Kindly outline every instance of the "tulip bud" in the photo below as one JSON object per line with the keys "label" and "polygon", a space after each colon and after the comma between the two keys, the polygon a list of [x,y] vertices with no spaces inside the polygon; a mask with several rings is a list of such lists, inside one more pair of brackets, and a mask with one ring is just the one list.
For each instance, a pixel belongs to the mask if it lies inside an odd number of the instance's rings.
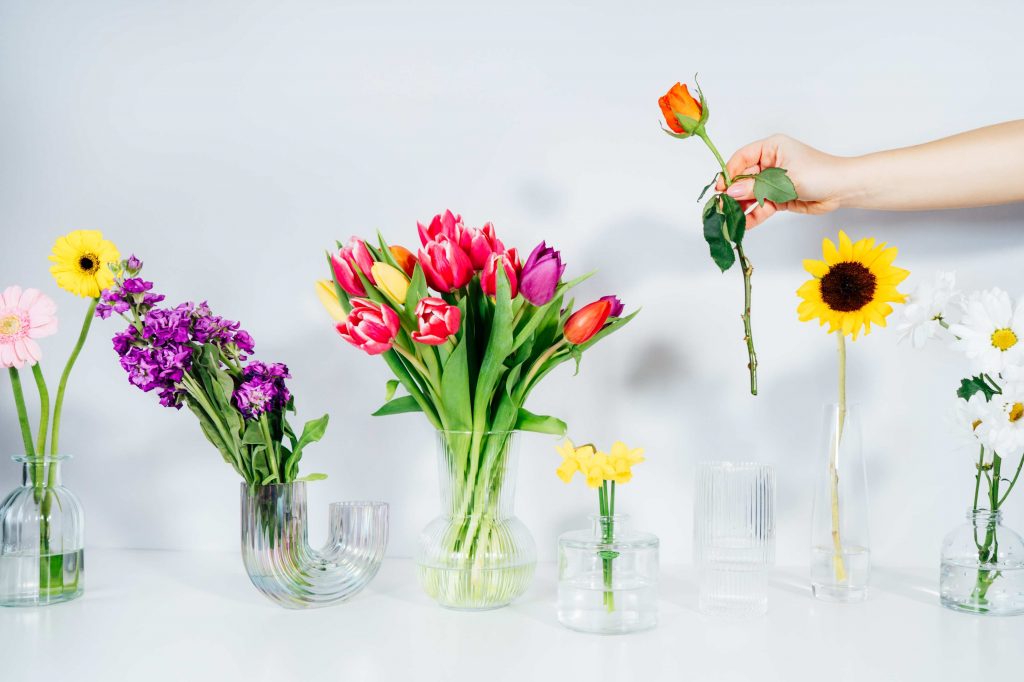
{"label": "tulip bud", "polygon": [[429,225],[416,222],[422,246],[426,246],[429,242],[437,240],[442,235],[458,244],[462,243],[464,228],[461,215],[453,214],[450,210],[446,210],[444,214],[435,215]]}
{"label": "tulip bud", "polygon": [[387,305],[376,303],[366,299],[356,298],[351,300],[352,309],[347,319],[336,326],[338,333],[348,342],[370,355],[379,355],[391,349],[400,327],[400,322],[397,313]]}
{"label": "tulip bud", "polygon": [[496,236],[492,223],[487,223],[481,228],[467,228],[462,234],[460,241],[460,246],[467,254],[476,270],[481,271],[485,268],[492,254],[506,252],[503,244]]}
{"label": "tulip bud", "polygon": [[518,284],[520,265],[516,249],[513,248],[504,253],[492,253],[481,275],[480,282],[483,293],[489,296],[496,296],[496,275],[499,264],[503,267],[510,286],[510,296],[513,300],[519,293]]}
{"label": "tulip bud", "polygon": [[611,302],[611,308],[609,316],[611,318],[615,318],[620,317],[624,309],[624,305],[618,297],[613,295],[603,296],[600,300]]}
{"label": "tulip bud", "polygon": [[598,300],[587,305],[571,315],[565,324],[563,332],[565,337],[571,344],[579,345],[588,341],[601,330],[608,319],[612,308],[612,303],[606,300]]}
{"label": "tulip bud", "polygon": [[418,331],[411,334],[413,341],[429,345],[440,345],[446,342],[450,336],[457,334],[461,319],[461,310],[457,307],[449,304],[441,298],[433,297],[427,297],[420,300],[416,307],[415,314],[418,324]]}
{"label": "tulip bud", "polygon": [[417,261],[414,255],[407,249],[399,245],[393,245],[388,248],[395,260],[408,277],[412,278]]}
{"label": "tulip bud", "polygon": [[684,84],[676,83],[658,102],[668,127],[679,136],[686,137],[693,133],[697,126],[705,120],[703,102],[693,98]]}
{"label": "tulip bud", "polygon": [[318,298],[331,317],[337,322],[344,322],[347,317],[338,300],[334,285],[331,280],[318,280],[316,283],[316,293]]}
{"label": "tulip bud", "polygon": [[557,250],[547,246],[545,241],[540,243],[531,253],[521,271],[520,284],[520,290],[524,298],[535,306],[544,305],[552,300],[565,267]]}
{"label": "tulip bud", "polygon": [[348,244],[331,257],[334,273],[338,283],[345,292],[352,296],[366,296],[366,291],[356,271],[356,266],[371,283],[375,284],[371,270],[374,261],[364,241],[353,236]]}
{"label": "tulip bud", "polygon": [[474,270],[468,255],[458,246],[457,242],[441,234],[438,238],[425,244],[419,252],[419,262],[429,286],[442,293],[450,293],[465,286],[473,278]]}
{"label": "tulip bud", "polygon": [[370,267],[377,287],[380,291],[397,303],[404,305],[409,287],[409,280],[403,272],[387,263],[376,262]]}

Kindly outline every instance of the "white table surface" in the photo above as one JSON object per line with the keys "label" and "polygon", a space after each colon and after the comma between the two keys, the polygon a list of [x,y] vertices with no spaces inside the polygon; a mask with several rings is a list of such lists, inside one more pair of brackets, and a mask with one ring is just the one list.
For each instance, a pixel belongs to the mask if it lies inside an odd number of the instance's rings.
{"label": "white table surface", "polygon": [[826,604],[811,598],[802,570],[777,570],[772,583],[768,615],[737,622],[698,614],[692,569],[668,566],[662,569],[659,628],[644,633],[612,637],[579,634],[560,627],[554,613],[555,566],[541,563],[532,589],[510,608],[470,614],[440,609],[419,592],[410,560],[388,559],[374,583],[348,603],[318,610],[289,611],[268,602],[250,585],[237,553],[92,550],[87,552],[86,595],[75,602],[38,609],[0,609],[0,680],[354,680],[479,681],[522,680],[828,680],[964,680],[1010,681],[1024,678],[1024,618],[985,618],[950,612],[937,604],[935,568],[908,570],[876,569],[870,600],[854,605]]}

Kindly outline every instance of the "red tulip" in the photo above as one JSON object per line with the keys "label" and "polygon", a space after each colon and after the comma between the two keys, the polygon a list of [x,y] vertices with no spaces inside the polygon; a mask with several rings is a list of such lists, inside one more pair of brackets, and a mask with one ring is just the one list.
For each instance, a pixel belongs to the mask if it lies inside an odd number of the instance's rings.
{"label": "red tulip", "polygon": [[400,322],[397,313],[386,305],[376,303],[366,299],[356,298],[351,300],[352,308],[345,322],[339,323],[336,327],[339,334],[348,342],[370,355],[381,354],[391,349],[400,327]]}
{"label": "red tulip", "polygon": [[571,315],[564,325],[564,337],[572,344],[577,345],[585,343],[601,330],[608,319],[612,309],[612,303],[607,300],[598,300],[587,305]]}
{"label": "red tulip", "polygon": [[419,252],[419,261],[429,286],[442,293],[449,293],[466,285],[473,278],[474,270],[469,257],[458,245],[455,241],[441,234],[435,240],[427,242]]}
{"label": "red tulip", "polygon": [[427,297],[420,300],[415,310],[415,315],[418,322],[418,331],[411,334],[412,339],[416,342],[431,345],[440,345],[446,342],[448,338],[458,332],[461,319],[461,311],[458,307],[450,305],[441,298],[433,297]]}
{"label": "red tulip", "polygon": [[521,269],[516,249],[512,248],[503,253],[492,253],[483,270],[480,280],[482,290],[487,295],[496,296],[496,276],[498,265],[502,264],[510,286],[510,296],[514,299],[518,293],[518,282]]}
{"label": "red tulip", "polygon": [[453,214],[449,209],[442,214],[435,215],[428,226],[417,222],[417,226],[422,245],[426,246],[430,241],[435,241],[442,235],[453,241],[457,244],[461,244],[465,229],[460,215]]}
{"label": "red tulip", "polygon": [[462,249],[469,255],[475,269],[481,271],[485,268],[492,254],[505,252],[505,246],[497,237],[492,223],[487,222],[482,228],[468,228],[464,230],[459,242]]}
{"label": "red tulip", "polygon": [[370,271],[374,261],[364,242],[356,237],[352,237],[348,244],[331,257],[332,266],[338,283],[342,289],[352,296],[365,296],[366,292],[362,282],[355,271],[356,266],[371,283],[376,284]]}

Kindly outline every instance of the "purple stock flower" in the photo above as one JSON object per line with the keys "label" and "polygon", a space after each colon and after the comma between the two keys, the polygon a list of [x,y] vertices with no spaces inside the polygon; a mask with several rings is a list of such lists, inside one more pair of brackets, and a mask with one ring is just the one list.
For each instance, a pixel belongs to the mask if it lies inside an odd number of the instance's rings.
{"label": "purple stock flower", "polygon": [[292,397],[283,380],[290,377],[287,367],[280,363],[266,364],[255,360],[243,369],[243,380],[233,394],[233,402],[246,419],[257,420],[263,413],[282,409]]}
{"label": "purple stock flower", "polygon": [[611,304],[611,308],[609,316],[615,318],[620,317],[624,309],[624,305],[618,297],[614,295],[608,295],[600,298],[599,300],[609,301]]}
{"label": "purple stock flower", "polygon": [[126,269],[133,274],[137,272],[142,269],[143,263],[140,259],[138,259],[133,253],[125,262]]}
{"label": "purple stock flower", "polygon": [[531,253],[522,269],[519,284],[519,289],[524,298],[535,306],[541,306],[551,301],[565,268],[561,260],[560,252],[548,246],[542,241]]}
{"label": "purple stock flower", "polygon": [[132,294],[144,293],[152,289],[153,283],[138,277],[135,277],[124,280],[121,286],[122,291]]}

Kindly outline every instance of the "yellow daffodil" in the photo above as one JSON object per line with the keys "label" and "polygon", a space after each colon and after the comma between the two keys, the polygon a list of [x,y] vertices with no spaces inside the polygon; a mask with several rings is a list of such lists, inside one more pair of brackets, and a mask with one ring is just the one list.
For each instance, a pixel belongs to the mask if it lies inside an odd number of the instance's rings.
{"label": "yellow daffodil", "polygon": [[339,302],[334,284],[331,280],[325,280],[316,281],[316,293],[319,300],[328,313],[334,321],[340,323],[345,321],[347,317]]}
{"label": "yellow daffodil", "polygon": [[587,444],[579,447],[575,447],[571,440],[567,440],[560,446],[556,447],[557,452],[563,457],[562,464],[556,469],[556,473],[563,482],[569,483],[576,472],[582,471],[581,463],[590,461],[594,456],[596,451],[593,445]]}
{"label": "yellow daffodil", "polygon": [[102,290],[111,286],[115,280],[109,266],[120,262],[120,255],[115,245],[104,238],[100,231],[92,230],[76,230],[57,239],[49,259],[53,264],[50,270],[58,285],[65,290],[77,296],[88,298],[98,298]]}
{"label": "yellow daffodil", "polygon": [[406,299],[410,281],[404,272],[384,262],[374,262],[371,268],[371,273],[378,289],[388,297],[398,304],[404,304]]}
{"label": "yellow daffodil", "polygon": [[614,472],[612,480],[619,484],[626,483],[630,481],[632,477],[631,468],[634,464],[640,463],[644,461],[643,452],[643,448],[629,448],[626,444],[621,441],[616,441],[613,445],[610,453],[608,457]]}
{"label": "yellow daffodil", "polygon": [[580,463],[581,472],[586,480],[586,484],[592,488],[599,488],[607,480],[612,480],[615,475],[615,470],[607,454],[598,452],[588,461]]}
{"label": "yellow daffodil", "polygon": [[867,335],[873,322],[881,327],[886,325],[886,318],[893,310],[891,303],[902,303],[906,297],[895,288],[909,275],[908,271],[892,266],[898,252],[895,247],[887,247],[885,243],[878,244],[871,238],[852,242],[845,232],[840,231],[838,248],[830,239],[823,239],[823,260],[804,260],[803,267],[814,277],[800,287],[797,293],[802,300],[798,307],[799,320],[806,321],[816,318],[820,320],[820,325],[829,324],[829,334],[836,331],[856,339],[862,328]]}

